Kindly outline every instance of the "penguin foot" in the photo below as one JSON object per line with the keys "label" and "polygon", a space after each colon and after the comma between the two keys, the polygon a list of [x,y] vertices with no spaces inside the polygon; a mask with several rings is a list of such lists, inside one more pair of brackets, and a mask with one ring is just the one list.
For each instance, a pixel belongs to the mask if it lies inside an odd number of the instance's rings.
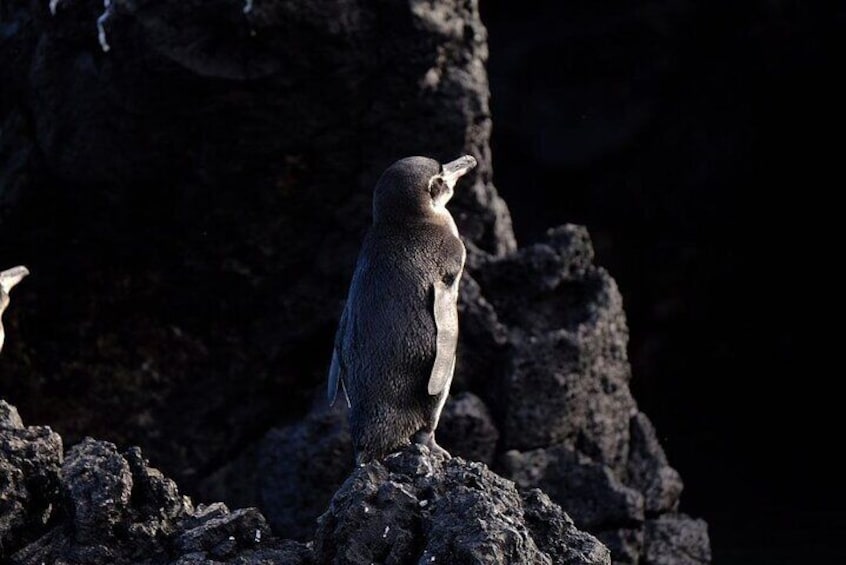
{"label": "penguin foot", "polygon": [[413,441],[418,444],[425,445],[432,453],[437,454],[446,459],[451,459],[450,453],[436,443],[434,437],[434,431],[429,431],[421,430],[414,435]]}
{"label": "penguin foot", "polygon": [[450,453],[435,442],[433,437],[431,441],[427,445],[432,453],[438,454],[447,460],[451,459],[452,457]]}

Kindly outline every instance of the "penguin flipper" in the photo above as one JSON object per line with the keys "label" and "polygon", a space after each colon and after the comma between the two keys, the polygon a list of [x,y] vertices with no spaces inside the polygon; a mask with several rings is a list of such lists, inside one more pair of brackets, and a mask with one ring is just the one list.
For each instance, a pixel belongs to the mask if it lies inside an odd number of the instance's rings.
{"label": "penguin flipper", "polygon": [[342,314],[335,340],[328,379],[327,397],[330,407],[334,406],[337,396],[339,385],[343,390],[346,401],[348,407],[352,407],[350,401],[343,378],[341,361],[339,355],[339,351],[341,344],[346,323],[346,307]]}
{"label": "penguin flipper", "polygon": [[458,333],[458,314],[457,309],[458,287],[458,277],[452,284],[448,285],[440,281],[436,281],[434,285],[434,315],[437,332],[436,346],[437,344],[436,356],[428,383],[427,390],[430,395],[439,395],[451,382],[454,370]]}
{"label": "penguin flipper", "polygon": [[328,386],[328,399],[330,407],[335,405],[339,385],[343,390],[347,405],[349,408],[351,405],[349,398],[341,373],[341,368],[337,350],[334,350],[329,373]]}

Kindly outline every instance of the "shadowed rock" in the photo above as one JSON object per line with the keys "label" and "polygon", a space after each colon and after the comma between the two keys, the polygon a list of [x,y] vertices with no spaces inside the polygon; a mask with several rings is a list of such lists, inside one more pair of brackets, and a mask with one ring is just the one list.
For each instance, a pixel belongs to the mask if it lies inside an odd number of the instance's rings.
{"label": "shadowed rock", "polygon": [[490,261],[481,266],[476,276],[484,294],[496,310],[499,319],[509,330],[510,354],[498,396],[494,400],[495,410],[502,415],[503,448],[524,450],[566,442],[616,470],[622,470],[627,459],[629,438],[629,415],[636,405],[628,389],[630,373],[626,352],[628,333],[620,295],[615,283],[605,270],[592,264],[593,250],[586,230],[579,226],[567,225],[550,230],[545,241],[522,249],[510,255]]}
{"label": "shadowed rock", "polygon": [[631,444],[627,469],[627,482],[645,495],[645,510],[649,515],[676,510],[683,487],[679,474],[668,464],[666,456],[656,437],[654,428],[645,414],[639,412],[631,418]]}
{"label": "shadowed rock", "polygon": [[0,562],[3,555],[8,555],[43,532],[53,513],[52,503],[57,498],[59,487],[59,472],[62,462],[62,439],[48,427],[25,427],[15,407],[0,399]]}
{"label": "shadowed rock", "polygon": [[[516,249],[508,211],[492,183],[486,32],[476,2],[370,2],[256,1],[246,14],[237,1],[112,0],[105,30],[111,50],[102,53],[95,24],[104,7],[102,0],[60,0],[51,14],[46,1],[4,8],[0,57],[0,258],[25,253],[41,275],[29,285],[26,306],[27,326],[5,361],[0,388],[24,410],[38,413],[74,441],[91,434],[124,445],[138,444],[191,487],[272,426],[290,423],[307,412],[310,389],[323,379],[331,340],[362,237],[371,219],[370,197],[377,178],[395,159],[422,153],[442,160],[469,153],[480,163],[450,205],[472,255],[503,254]],[[52,381],[71,375],[88,394],[86,403],[70,402]],[[37,350],[39,363],[26,363]]]}
{"label": "shadowed rock", "polygon": [[393,563],[542,563],[593,564],[610,563],[609,551],[593,537],[577,530],[565,513],[541,493],[534,491],[520,494],[512,483],[489,471],[484,465],[455,458],[446,461],[423,446],[413,445],[381,462],[374,462],[356,469],[333,498],[328,511],[321,518],[315,541],[315,556],[318,561],[348,564]]}
{"label": "shadowed rock", "polygon": [[611,469],[586,457],[564,446],[556,446],[549,448],[526,452],[508,451],[503,458],[504,473],[523,488],[541,488],[554,500],[569,510],[579,527],[596,530],[611,526],[639,526],[644,520],[644,499],[640,493],[621,484],[615,477]]}
{"label": "shadowed rock", "polygon": [[22,565],[65,562],[92,565],[150,563],[236,563],[246,565],[273,563],[297,564],[310,562],[310,551],[303,545],[273,537],[261,513],[253,507],[230,512],[222,503],[194,508],[190,499],[181,495],[175,483],[150,466],[136,447],[121,454],[113,444],[88,438],[70,450],[62,462],[61,438],[47,428],[23,427],[15,408],[0,400],[0,470],[4,492],[0,508],[0,561]]}
{"label": "shadowed rock", "polygon": [[342,483],[354,466],[353,449],[348,427],[346,411],[338,410],[327,411],[319,409],[309,414],[301,423],[271,430],[261,442],[258,462],[260,503],[276,532],[293,539],[311,539],[314,535],[317,517],[324,512],[333,494]]}
{"label": "shadowed rock", "polygon": [[[431,454],[426,447],[413,445],[378,462],[355,468],[337,492],[319,522],[313,546],[278,538],[272,533],[263,515],[255,507],[230,511],[222,502],[194,507],[189,498],[181,496],[175,483],[150,466],[136,447],[121,454],[113,444],[88,438],[71,449],[59,470],[61,440],[53,433],[54,460],[19,458],[21,450],[7,438],[36,428],[23,428],[14,408],[0,403],[1,456],[28,481],[41,472],[52,478],[55,487],[43,493],[56,510],[49,523],[27,524],[40,537],[30,543],[15,530],[4,530],[0,560],[18,565],[43,562],[84,563],[88,565],[143,563],[220,563],[250,565],[266,564],[349,563],[522,563],[598,565],[610,563],[609,551],[590,534],[579,531],[562,509],[539,490],[518,491],[513,483],[491,472],[484,464]],[[42,509],[24,492],[16,509],[24,512]],[[20,525],[19,514],[4,514],[2,524]],[[29,440],[25,447],[34,454],[38,447]]]}
{"label": "shadowed rock", "polygon": [[[62,0],[53,7],[14,0],[3,14],[0,60],[0,257],[27,252],[40,273],[7,316],[21,331],[4,354],[0,390],[74,441],[91,434],[124,446],[138,444],[191,490],[211,475],[228,482],[239,474],[231,461],[261,461],[263,485],[240,485],[239,493],[261,492],[271,522],[282,537],[309,538],[317,514],[349,471],[342,420],[323,424],[309,413],[309,399],[325,377],[334,329],[364,228],[370,223],[370,195],[376,178],[396,157],[424,153],[440,159],[470,153],[480,164],[451,206],[470,253],[461,288],[461,336],[454,391],[477,394],[490,413],[455,411],[454,450],[497,463],[505,451],[565,450],[587,486],[580,503],[611,506],[588,513],[596,532],[622,532],[615,559],[642,557],[639,522],[676,508],[681,485],[628,391],[627,328],[619,293],[611,276],[595,264],[587,230],[576,226],[556,227],[541,243],[517,250],[507,208],[492,184],[485,30],[475,1],[379,2],[256,1],[246,14],[237,1],[114,0],[105,30],[112,50],[102,53],[94,25],[104,6],[99,0]],[[136,452],[121,453],[106,444],[86,442],[72,455],[47,525],[39,501],[32,509],[25,471],[15,464],[8,480],[12,547],[30,541],[17,535],[23,522],[42,538],[21,549],[20,563],[60,557],[97,563],[139,559],[155,554],[188,561],[262,559],[277,550],[295,561],[309,554],[301,545],[249,547],[246,528],[261,525],[254,512],[210,519],[208,539],[175,556],[156,539],[175,540],[190,529],[181,519],[194,511],[175,499],[175,486],[147,468]],[[535,540],[535,550],[555,560],[566,551]],[[67,396],[64,378],[87,392],[85,403]],[[103,512],[75,495],[100,496]],[[152,500],[171,501],[160,513]],[[549,480],[557,499],[564,489]],[[276,425],[265,443],[256,440]],[[653,558],[665,546],[653,542]]]}
{"label": "shadowed rock", "polygon": [[483,462],[488,465],[493,465],[499,434],[489,411],[482,400],[477,396],[467,391],[450,397],[446,403],[442,412],[437,433],[438,443],[452,455],[461,457],[468,460]]}
{"label": "shadowed rock", "polygon": [[[576,525],[606,539],[615,561],[635,564],[644,554],[644,521],[676,509],[683,484],[667,461],[648,419],[638,411],[628,388],[629,370],[625,355],[627,332],[620,297],[610,276],[592,263],[593,251],[586,230],[577,226],[563,226],[549,231],[547,240],[498,259],[482,261],[475,265],[477,280],[465,275],[462,286],[462,343],[457,370],[459,387],[470,391],[455,393],[446,405],[437,436],[455,453],[494,463],[498,471],[525,488],[540,487],[553,501],[568,509]],[[278,452],[262,469],[259,481],[269,517],[276,528],[306,537],[320,507],[311,500],[327,501],[349,468],[343,458],[331,455],[349,446],[344,416],[338,413],[330,426],[318,423],[329,416],[311,414],[305,421],[268,436],[277,441],[264,444],[269,453]],[[537,445],[532,449],[507,449],[514,445]],[[499,430],[510,431],[511,435],[497,440]],[[707,546],[707,535],[697,539]]]}
{"label": "shadowed rock", "polygon": [[702,519],[693,519],[683,514],[666,514],[656,519],[647,521],[645,531],[645,549],[644,564],[649,565],[698,565],[704,563],[710,563],[711,555],[707,525]]}

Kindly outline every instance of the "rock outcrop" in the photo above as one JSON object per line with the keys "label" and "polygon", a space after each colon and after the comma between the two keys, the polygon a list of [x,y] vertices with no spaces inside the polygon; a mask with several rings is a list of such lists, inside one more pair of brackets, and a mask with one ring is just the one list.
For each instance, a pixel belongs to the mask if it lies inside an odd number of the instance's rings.
{"label": "rock outcrop", "polygon": [[[485,30],[475,1],[379,2],[112,0],[102,23],[109,51],[103,52],[95,25],[104,8],[99,0],[8,1],[0,11],[0,261],[28,263],[34,274],[18,292],[5,321],[16,337],[4,348],[0,389],[32,419],[54,425],[74,447],[62,461],[61,443],[50,430],[5,426],[3,548],[18,561],[60,555],[82,559],[248,560],[309,558],[309,548],[293,543],[273,547],[260,514],[211,506],[201,511],[175,499],[175,486],[143,463],[139,453],[114,447],[138,444],[188,491],[261,506],[278,536],[305,541],[329,526],[315,522],[352,469],[345,418],[312,402],[325,379],[331,341],[361,236],[370,219],[370,192],[379,173],[397,157],[424,153],[444,160],[470,152],[480,164],[455,197],[452,209],[470,252],[461,288],[461,341],[453,393],[438,434],[455,454],[487,463],[525,490],[496,484],[514,505],[504,516],[524,525],[502,538],[502,552],[566,563],[577,547],[557,542],[574,524],[532,488],[539,487],[609,546],[616,562],[657,562],[678,554],[706,562],[709,554],[705,525],[677,513],[682,481],[665,458],[649,420],[637,408],[628,388],[627,329],[620,295],[610,274],[593,264],[593,249],[584,227],[555,227],[541,243],[517,249],[507,208],[492,184]],[[455,461],[443,466],[443,480],[464,488],[456,468],[482,482],[495,479],[483,468]],[[21,449],[32,449],[43,463],[27,468]],[[401,517],[418,526],[426,519],[419,513]],[[488,532],[472,531],[483,552]],[[266,542],[249,545],[253,528]],[[78,441],[88,434],[113,442]]]}
{"label": "rock outcrop", "polygon": [[491,472],[485,465],[454,458],[447,461],[430,453],[426,447],[412,446],[379,462],[356,468],[333,498],[328,511],[321,517],[315,544],[316,561],[328,563],[480,563],[595,564],[610,563],[609,551],[593,537],[578,530],[567,515],[538,490],[518,492],[513,483]]}
{"label": "rock outcrop", "polygon": [[[101,50],[96,23],[103,10],[102,0],[10,1],[0,10],[0,260],[23,258],[34,273],[7,320],[18,336],[6,355],[0,388],[21,410],[53,425],[73,441],[90,434],[122,444],[138,444],[183,482],[193,486],[273,425],[298,420],[306,411],[312,388],[324,379],[332,337],[363,233],[370,221],[370,196],[377,177],[395,158],[424,153],[445,161],[469,152],[479,163],[450,206],[473,255],[500,255],[516,248],[507,207],[492,184],[486,33],[475,2],[372,2],[254,1],[246,14],[240,1],[113,0],[103,27],[111,50]],[[71,400],[55,381],[72,377],[87,402]]]}
{"label": "rock outcrop", "polygon": [[[577,529],[564,511],[538,490],[518,491],[514,484],[490,471],[485,465],[456,458],[446,461],[418,445],[353,471],[333,498],[309,544],[280,539],[287,531],[276,528],[276,536],[256,507],[231,511],[222,503],[194,506],[190,498],[181,495],[175,483],[150,466],[137,447],[120,452],[112,443],[87,438],[62,455],[61,438],[47,428],[24,427],[14,408],[0,400],[0,482],[4,489],[0,514],[0,562],[24,565],[33,563],[138,564],[171,563],[181,565],[210,563],[300,565],[313,563],[366,564],[375,563],[553,563],[579,565],[610,564],[609,552],[596,538]],[[665,544],[674,525],[657,524]]]}
{"label": "rock outcrop", "polygon": [[[659,554],[709,562],[710,552],[705,525],[677,513],[682,484],[679,474],[670,466],[647,417],[639,411],[629,389],[630,370],[626,355],[627,328],[620,295],[609,273],[593,264],[593,250],[585,228],[569,225],[550,230],[546,241],[503,256],[475,263],[465,277],[461,299],[461,345],[456,386],[460,389],[448,401],[438,433],[455,453],[491,463],[493,468],[523,489],[539,488],[569,512],[577,526],[596,535],[610,548],[615,563],[654,562]],[[343,412],[327,412],[319,402],[304,421],[271,433],[261,444],[277,463],[258,474],[263,501],[286,500],[307,490],[326,502],[351,464],[351,453],[335,456],[349,441]],[[319,510],[291,503],[264,505],[273,524],[313,524]],[[324,482],[311,480],[313,476],[335,478]],[[678,530],[679,537],[667,534]]]}

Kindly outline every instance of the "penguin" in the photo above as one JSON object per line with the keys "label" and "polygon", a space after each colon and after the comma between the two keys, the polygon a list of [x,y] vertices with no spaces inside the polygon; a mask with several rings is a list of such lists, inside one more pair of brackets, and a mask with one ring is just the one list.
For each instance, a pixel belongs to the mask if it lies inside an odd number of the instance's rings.
{"label": "penguin", "polygon": [[448,458],[450,454],[436,443],[434,433],[448,394],[454,371],[458,333],[458,288],[466,257],[466,250],[460,238],[454,219],[446,208],[459,178],[477,165],[474,157],[467,155],[443,165],[427,157],[408,157],[393,163],[382,175],[375,186],[372,206],[373,222],[364,239],[336,334],[328,381],[328,401],[333,406],[341,388],[348,404],[350,428],[358,465],[379,459],[413,442],[424,445]]}
{"label": "penguin", "polygon": [[10,290],[30,273],[27,268],[22,266],[17,266],[0,272],[0,351],[2,351],[5,339],[5,335],[2,320],[3,313],[8,306],[10,301],[9,294]]}

